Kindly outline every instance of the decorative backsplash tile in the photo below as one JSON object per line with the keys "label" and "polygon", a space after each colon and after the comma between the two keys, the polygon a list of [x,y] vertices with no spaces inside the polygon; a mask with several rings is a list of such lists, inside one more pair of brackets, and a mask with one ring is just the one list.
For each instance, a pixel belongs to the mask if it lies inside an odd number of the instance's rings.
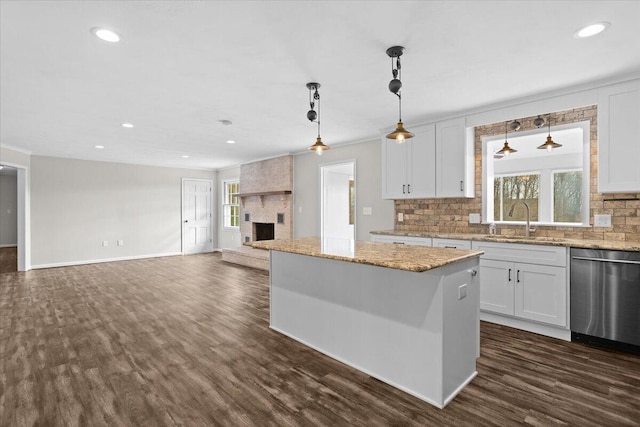
{"label": "decorative backsplash tile", "polygon": [[[553,126],[590,120],[590,157],[591,161],[590,172],[591,187],[590,202],[590,219],[592,227],[574,227],[538,226],[535,235],[541,237],[553,237],[598,240],[617,240],[640,241],[640,193],[618,194],[601,194],[597,192],[598,173],[597,156],[597,105],[551,113]],[[475,131],[475,198],[423,199],[395,200],[395,229],[403,231],[412,230],[439,233],[456,233],[489,234],[488,224],[468,224],[469,213],[482,213],[482,137],[496,135],[504,135],[504,121],[477,127]],[[613,227],[601,228],[593,228],[593,218],[595,214],[611,214]],[[524,235],[523,225],[501,225],[497,227],[498,234],[509,235]],[[521,123],[521,131],[536,129],[533,123],[537,116],[518,119]],[[397,222],[398,213],[403,213],[403,222]]]}

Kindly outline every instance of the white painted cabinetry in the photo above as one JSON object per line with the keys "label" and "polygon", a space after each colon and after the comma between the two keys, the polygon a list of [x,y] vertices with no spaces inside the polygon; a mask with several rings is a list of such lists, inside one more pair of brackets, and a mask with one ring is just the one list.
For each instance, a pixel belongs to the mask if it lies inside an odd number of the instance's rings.
{"label": "white painted cabinetry", "polygon": [[455,239],[433,238],[432,246],[434,247],[449,248],[458,249],[462,249],[471,250],[471,241]]}
{"label": "white painted cabinetry", "polygon": [[480,306],[481,310],[563,327],[567,327],[567,248],[546,246],[487,242],[473,242],[473,250],[481,250],[486,253],[480,258]]}
{"label": "white painted cabinetry", "polygon": [[402,244],[424,246],[432,246],[432,239],[425,237],[402,236],[394,235],[387,235],[371,234],[371,241],[381,243],[389,243]]}
{"label": "white painted cabinetry", "polygon": [[480,309],[488,312],[502,314],[563,327],[567,326],[567,248],[552,246],[526,245],[509,243],[473,242],[473,249],[486,252],[480,258]]}
{"label": "white painted cabinetry", "polygon": [[440,198],[455,197],[474,197],[474,138],[472,132],[467,136],[466,121],[464,117],[436,123],[436,149],[435,153],[436,159],[436,197]]}
{"label": "white painted cabinetry", "polygon": [[473,129],[467,131],[464,117],[411,128],[416,136],[399,145],[393,140],[382,138],[382,198],[387,199],[470,197],[474,197],[474,144]]}
{"label": "white painted cabinetry", "polygon": [[411,129],[415,136],[400,145],[393,140],[382,138],[382,199],[430,198],[435,196],[435,125],[431,124]]}
{"label": "white painted cabinetry", "polygon": [[629,192],[640,192],[640,169],[637,164],[640,157],[640,80],[605,87],[598,89],[598,170],[599,174],[598,191],[602,193]]}

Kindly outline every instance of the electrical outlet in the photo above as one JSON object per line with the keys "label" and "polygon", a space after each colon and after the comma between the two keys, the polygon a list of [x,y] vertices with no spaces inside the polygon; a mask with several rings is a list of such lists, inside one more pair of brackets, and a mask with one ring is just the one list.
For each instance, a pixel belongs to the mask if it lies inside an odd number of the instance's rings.
{"label": "electrical outlet", "polygon": [[363,215],[372,215],[372,207],[363,207]]}
{"label": "electrical outlet", "polygon": [[117,240],[117,246],[123,246],[123,240]]}
{"label": "electrical outlet", "polygon": [[103,241],[102,244],[103,247],[108,247],[108,241]]}
{"label": "electrical outlet", "polygon": [[594,226],[597,227],[611,227],[611,215],[607,214],[598,214],[594,216]]}
{"label": "electrical outlet", "polygon": [[460,300],[466,297],[467,295],[467,284],[463,284],[458,287],[458,300]]}
{"label": "electrical outlet", "polygon": [[398,217],[398,222],[403,222],[404,220],[404,216],[402,212],[400,212],[399,214],[398,212],[397,219]]}
{"label": "electrical outlet", "polygon": [[469,223],[472,224],[480,224],[480,214],[476,213],[470,213],[469,216]]}
{"label": "electrical outlet", "polygon": [[299,206],[298,212],[301,214],[303,211],[303,207],[301,206]]}

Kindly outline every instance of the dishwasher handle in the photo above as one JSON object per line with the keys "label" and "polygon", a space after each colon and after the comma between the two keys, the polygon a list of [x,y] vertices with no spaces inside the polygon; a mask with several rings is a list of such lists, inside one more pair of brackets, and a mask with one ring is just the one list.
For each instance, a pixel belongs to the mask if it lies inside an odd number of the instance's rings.
{"label": "dishwasher handle", "polygon": [[640,265],[640,261],[626,260],[618,260],[614,259],[598,258],[585,257],[577,256],[572,256],[572,259],[577,260],[583,260],[590,261],[603,262],[612,263],[629,264]]}

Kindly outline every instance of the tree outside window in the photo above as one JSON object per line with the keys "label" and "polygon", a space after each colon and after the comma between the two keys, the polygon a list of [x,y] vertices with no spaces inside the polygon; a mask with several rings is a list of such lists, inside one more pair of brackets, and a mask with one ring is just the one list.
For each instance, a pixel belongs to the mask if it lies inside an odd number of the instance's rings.
{"label": "tree outside window", "polygon": [[223,226],[226,228],[239,228],[239,198],[238,194],[239,190],[239,184],[238,180],[230,180],[224,181],[223,202]]}
{"label": "tree outside window", "polygon": [[530,174],[526,175],[504,176],[494,176],[494,219],[500,221],[522,221],[526,220],[526,211],[524,208],[520,209],[515,209],[511,217],[507,216],[512,205],[518,201],[522,201],[528,204],[530,209],[530,217],[531,221],[538,221],[539,193],[539,186],[540,178],[539,174]]}
{"label": "tree outside window", "polygon": [[576,170],[574,171],[556,171],[553,173],[554,199],[554,207],[553,211],[554,217],[553,222],[576,223],[581,221],[582,198],[583,191],[582,184],[582,170]]}

